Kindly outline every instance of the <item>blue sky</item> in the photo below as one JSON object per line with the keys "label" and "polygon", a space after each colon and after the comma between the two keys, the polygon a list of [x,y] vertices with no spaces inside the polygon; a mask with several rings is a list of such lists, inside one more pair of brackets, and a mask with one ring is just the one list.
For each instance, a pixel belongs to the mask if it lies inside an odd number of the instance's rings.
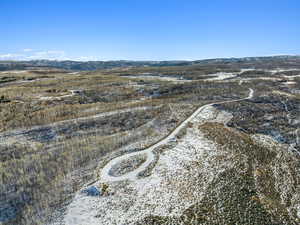
{"label": "blue sky", "polygon": [[0,59],[44,59],[102,60],[117,60],[121,59],[136,60],[173,60],[180,59],[189,60],[222,57],[232,57],[255,56],[286,54],[300,54],[300,0],[292,0],[187,0],[112,0],[108,1],[100,0],[0,0]]}

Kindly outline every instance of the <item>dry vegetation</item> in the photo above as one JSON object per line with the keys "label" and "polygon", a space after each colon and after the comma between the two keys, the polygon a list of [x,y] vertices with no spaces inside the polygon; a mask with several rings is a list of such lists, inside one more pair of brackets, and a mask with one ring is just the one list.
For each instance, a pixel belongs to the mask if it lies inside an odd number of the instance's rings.
{"label": "dry vegetation", "polygon": [[[281,225],[286,224],[291,225],[300,223],[297,214],[297,209],[300,198],[299,193],[299,185],[300,179],[296,172],[300,169],[298,163],[299,157],[289,153],[284,149],[274,146],[271,148],[263,147],[254,141],[248,134],[226,127],[222,124],[211,122],[207,122],[199,127],[206,137],[219,145],[220,157],[214,159],[219,163],[229,160],[235,165],[224,169],[221,173],[216,175],[199,202],[186,209],[180,217],[171,217],[149,216],[136,224],[168,225],[183,224],[204,224],[208,225],[237,224],[256,224]],[[226,154],[226,157],[221,157],[222,154]],[[282,182],[284,178],[287,182]]]}
{"label": "dry vegetation", "polygon": [[[255,100],[244,103],[228,104],[219,107],[234,113],[234,119],[230,125],[250,133],[262,133],[262,112],[286,118],[270,125],[279,129],[283,136],[288,136],[289,132],[298,128],[298,124],[291,125],[286,122],[287,113],[281,114],[285,103],[292,114],[299,109],[299,93],[294,94],[291,90],[297,90],[296,86],[290,89],[284,86],[278,81],[265,81],[250,80],[244,85],[239,85],[239,80],[215,82],[201,81],[203,75],[219,72],[236,72],[241,70],[238,65],[207,65],[203,66],[153,67],[107,70],[74,74],[61,70],[31,71],[24,73],[0,73],[0,198],[0,222],[7,225],[45,224],[45,221],[55,208],[59,208],[67,202],[81,185],[94,179],[94,170],[104,158],[127,145],[140,142],[147,137],[150,143],[155,141],[178,124],[198,106],[212,102],[235,99],[248,95],[248,87],[254,88],[257,94]],[[239,159],[246,159],[245,172],[227,171],[221,176],[216,178],[215,186],[203,201],[187,210],[179,221],[185,221],[184,224],[207,224],[229,224],[235,221],[239,224],[253,224],[249,218],[256,218],[254,224],[290,224],[294,224],[294,214],[285,210],[289,203],[278,197],[278,189],[273,194],[274,182],[281,182],[274,178],[272,167],[277,153],[259,147],[245,134],[234,132],[217,124],[207,124],[200,128],[207,132],[208,137],[214,140]],[[178,76],[197,81],[177,84],[170,81],[134,79],[123,77],[129,74],[137,75],[142,73],[148,73]],[[142,224],[162,224],[154,221],[175,221],[162,218],[150,218]],[[275,90],[291,94],[295,97],[289,97],[270,94]],[[215,211],[217,202],[222,202],[225,211]],[[120,113],[97,117],[92,117],[103,113],[116,111]],[[289,158],[285,155],[280,168],[285,166]],[[255,171],[264,171],[260,178],[253,175]],[[252,72],[241,77],[251,78],[256,77]],[[215,191],[224,187],[224,196]],[[249,209],[245,217],[241,216],[245,207]],[[288,164],[292,174],[296,165]],[[139,107],[148,107],[147,110],[132,110]],[[274,211],[279,211],[283,217],[278,218]],[[265,177],[269,179],[268,183],[261,182]],[[82,117],[87,118],[82,120],[70,120]],[[200,222],[210,218],[210,222]],[[72,96],[72,90],[78,91]],[[294,79],[299,85],[299,78]],[[298,115],[292,115],[294,120]],[[246,187],[241,192],[240,187]]]}
{"label": "dry vegetation", "polygon": [[288,86],[279,82],[271,81],[258,81],[252,81],[255,86],[256,94],[254,98],[250,100],[242,102],[222,105],[219,105],[218,108],[231,112],[235,117],[230,121],[229,126],[237,128],[242,131],[253,134],[258,133],[272,136],[276,140],[281,143],[290,144],[295,144],[295,147],[299,149],[300,144],[296,141],[299,134],[298,132],[300,123],[300,99],[299,90],[300,82],[295,79],[296,85]]}

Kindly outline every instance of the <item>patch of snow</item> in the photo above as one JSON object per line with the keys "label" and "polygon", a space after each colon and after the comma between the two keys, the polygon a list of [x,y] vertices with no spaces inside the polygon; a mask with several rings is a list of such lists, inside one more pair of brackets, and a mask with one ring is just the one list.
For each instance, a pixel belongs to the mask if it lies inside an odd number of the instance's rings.
{"label": "patch of snow", "polygon": [[273,74],[282,72],[295,71],[300,70],[298,69],[285,69],[277,68],[279,69],[270,70],[266,70],[267,72],[271,72]]}
{"label": "patch of snow", "polygon": [[209,76],[216,76],[212,78],[204,79],[207,81],[216,81],[228,79],[236,77],[239,74],[237,73],[229,73],[222,72],[214,74],[209,74]]}
{"label": "patch of snow", "polygon": [[[139,152],[131,153],[121,156],[112,160],[102,169],[100,179],[95,185],[98,185],[102,182],[107,183],[114,194],[106,197],[98,198],[90,198],[77,194],[72,202],[67,209],[67,213],[64,219],[66,225],[92,225],[101,224],[105,225],[116,224],[124,224],[129,225],[147,216],[153,215],[162,216],[177,216],[181,215],[183,211],[203,197],[201,190],[203,191],[213,179],[212,172],[215,173],[229,167],[229,161],[224,165],[216,163],[212,166],[214,160],[210,159],[216,154],[220,154],[216,149],[214,143],[206,139],[196,126],[187,129],[187,134],[180,140],[178,145],[161,153],[157,163],[149,177],[137,179],[137,172],[142,172],[139,168],[124,175],[117,177],[108,176],[111,167],[122,160],[137,154],[147,154],[151,162],[153,154],[152,150],[162,145],[166,144],[176,137],[177,133],[187,125],[191,121],[200,123],[211,120],[227,123],[231,118],[230,114],[226,113],[219,116],[212,106],[214,104],[209,104],[199,108],[188,118],[171,133],[165,138],[151,147]],[[254,90],[250,89],[249,97],[245,98],[226,102],[233,102],[242,100],[252,98]],[[198,167],[190,165],[197,162],[203,163],[203,171]],[[141,166],[144,171],[149,163],[147,162]]]}
{"label": "patch of snow", "polygon": [[294,78],[300,77],[300,75],[296,75],[286,76],[287,75],[283,76],[285,78],[290,80],[294,80]]}
{"label": "patch of snow", "polygon": [[276,90],[272,91],[273,94],[276,94],[289,97],[295,97],[295,96],[287,92],[280,91]]}
{"label": "patch of snow", "polygon": [[3,71],[0,73],[5,74],[20,74],[28,72],[29,71],[24,70],[22,71]]}
{"label": "patch of snow", "polygon": [[286,81],[288,82],[284,82],[284,85],[294,85],[298,83],[291,81]]}
{"label": "patch of snow", "polygon": [[151,75],[147,75],[143,74],[145,75],[139,75],[135,76],[133,75],[129,76],[125,76],[123,77],[133,78],[137,78],[153,80],[172,81],[170,82],[191,82],[194,80],[190,80],[182,79],[177,77],[167,76],[159,76]]}
{"label": "patch of snow", "polygon": [[[149,177],[135,180],[128,183],[107,182],[116,194],[107,197],[93,198],[80,195],[76,195],[75,199],[68,208],[65,220],[65,225],[93,225],[100,224],[104,225],[117,224],[124,224],[129,225],[147,216],[153,215],[162,216],[177,216],[181,215],[183,211],[203,197],[198,185],[194,185],[189,182],[198,180],[198,174],[196,170],[189,167],[189,165],[202,156],[209,154],[214,154],[218,151],[214,151],[215,146],[207,140],[195,129],[189,129],[185,139],[175,147],[161,154],[156,166]],[[211,173],[208,169],[207,174],[207,183],[211,182],[212,176],[208,176]]]}

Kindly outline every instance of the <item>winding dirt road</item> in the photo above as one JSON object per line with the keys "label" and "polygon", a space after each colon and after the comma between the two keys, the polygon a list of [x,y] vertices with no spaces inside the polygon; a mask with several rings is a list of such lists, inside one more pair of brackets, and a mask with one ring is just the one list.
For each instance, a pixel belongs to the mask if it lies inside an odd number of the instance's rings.
{"label": "winding dirt road", "polygon": [[[235,102],[251,99],[253,96],[254,91],[250,87],[248,97],[240,99],[220,102],[212,103],[200,107],[184,121],[175,129],[167,136],[155,144],[144,150],[123,155],[119,157],[112,159],[109,163],[105,165],[101,172],[100,179],[105,182],[109,182],[127,180],[136,180],[139,173],[145,170],[151,163],[154,159],[154,155],[153,150],[158,147],[166,144],[172,140],[175,139],[180,130],[186,126],[191,120],[200,114],[202,110],[209,106],[217,104],[222,104],[226,103]],[[121,161],[129,159],[129,158],[141,154],[146,154],[147,160],[140,166],[136,169],[126,174],[119,176],[112,176],[110,172],[111,168],[121,162]]]}

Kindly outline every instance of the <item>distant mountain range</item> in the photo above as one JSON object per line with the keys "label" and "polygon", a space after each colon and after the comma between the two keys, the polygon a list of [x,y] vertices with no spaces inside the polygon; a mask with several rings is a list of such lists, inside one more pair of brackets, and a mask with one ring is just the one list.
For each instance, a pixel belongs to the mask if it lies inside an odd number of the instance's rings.
{"label": "distant mountain range", "polygon": [[176,61],[130,61],[126,60],[112,61],[67,61],[45,60],[21,61],[0,61],[0,71],[15,70],[47,69],[53,69],[76,70],[80,71],[85,70],[91,70],[110,69],[114,68],[137,67],[145,67],[150,66],[154,67],[171,66],[187,66],[194,65],[217,64],[237,64],[246,66],[250,66],[267,63],[272,63],[272,65],[285,66],[289,65],[291,67],[300,65],[300,56],[295,56],[284,55],[280,56],[258,57],[232,58],[224,58],[210,59],[191,61],[186,61],[182,60]]}

